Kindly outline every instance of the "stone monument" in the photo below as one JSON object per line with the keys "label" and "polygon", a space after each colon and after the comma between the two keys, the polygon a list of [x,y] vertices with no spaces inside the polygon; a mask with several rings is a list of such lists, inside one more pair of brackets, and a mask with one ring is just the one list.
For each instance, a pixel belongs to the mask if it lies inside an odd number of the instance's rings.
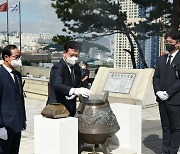
{"label": "stone monument", "polygon": [[143,108],[156,104],[155,96],[153,90],[152,82],[152,78],[154,73],[154,69],[122,69],[112,68],[100,67],[98,72],[95,78],[90,90],[92,94],[94,94],[102,96],[107,89],[109,92],[109,101],[110,103],[114,103],[116,102],[137,105],[142,105]]}

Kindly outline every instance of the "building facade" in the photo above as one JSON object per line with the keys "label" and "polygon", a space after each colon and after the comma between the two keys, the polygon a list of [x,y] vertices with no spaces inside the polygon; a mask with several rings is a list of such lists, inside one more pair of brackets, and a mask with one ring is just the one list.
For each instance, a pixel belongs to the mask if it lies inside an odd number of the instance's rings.
{"label": "building facade", "polygon": [[[129,69],[133,68],[131,57],[129,53],[123,50],[125,49],[130,50],[130,45],[127,37],[123,34],[116,33],[114,39],[114,67],[117,68]],[[140,44],[144,55],[145,56],[145,60],[148,66],[149,67],[154,68],[154,67],[156,64],[157,59],[159,55],[159,52],[161,44],[158,42],[160,42],[160,38],[157,36],[153,36],[148,39],[144,41],[139,41]],[[126,12],[127,16],[127,22],[130,23],[137,23],[141,20],[144,20],[144,18],[146,14],[146,12],[136,4],[131,1],[133,0],[125,0],[127,1],[122,0],[118,0],[122,8],[122,12]],[[144,68],[143,64],[141,63],[141,59],[135,42],[132,38],[135,49],[134,57],[135,55],[136,64],[137,68]]]}
{"label": "building facade", "polygon": [[[36,34],[26,33],[22,33],[21,36],[21,43],[22,51],[29,51],[36,50],[43,47],[45,45],[52,43],[52,41],[53,35],[51,34]],[[11,34],[10,32],[9,39],[9,44],[13,44],[17,46],[19,49],[20,45],[20,40],[19,33],[17,32],[12,32]],[[0,46],[3,46],[7,44],[6,42],[7,38],[7,34],[5,33],[0,33]]]}
{"label": "building facade", "polygon": [[[127,52],[123,50],[125,49],[130,50],[130,45],[128,39],[124,34],[120,33],[116,33],[114,39],[114,67],[116,68],[120,68],[129,69],[133,67],[130,54]],[[121,0],[116,0],[120,3],[122,10],[122,12],[126,12],[127,16],[127,21],[128,23],[137,22],[140,20],[139,15],[139,6],[132,2],[132,0],[125,0],[127,1]],[[137,47],[135,47],[135,59],[138,59]],[[135,42],[132,43],[135,44]]]}

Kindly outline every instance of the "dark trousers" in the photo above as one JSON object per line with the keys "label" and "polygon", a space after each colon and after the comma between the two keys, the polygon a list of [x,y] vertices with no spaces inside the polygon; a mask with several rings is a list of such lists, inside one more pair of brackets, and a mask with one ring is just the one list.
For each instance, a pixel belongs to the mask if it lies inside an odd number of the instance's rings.
{"label": "dark trousers", "polygon": [[63,105],[66,107],[70,114],[69,116],[74,117],[74,116],[76,112],[76,98],[72,99],[74,100],[68,100],[70,101],[63,102]]}
{"label": "dark trousers", "polygon": [[160,102],[159,104],[159,108],[161,120],[161,124],[163,132],[163,144],[162,148],[163,150],[163,154],[177,154],[178,150],[180,146],[180,106],[170,105],[165,102]]}
{"label": "dark trousers", "polygon": [[8,133],[8,140],[6,140],[0,139],[0,154],[17,154],[19,153],[19,149],[21,136],[21,132],[17,133]]}

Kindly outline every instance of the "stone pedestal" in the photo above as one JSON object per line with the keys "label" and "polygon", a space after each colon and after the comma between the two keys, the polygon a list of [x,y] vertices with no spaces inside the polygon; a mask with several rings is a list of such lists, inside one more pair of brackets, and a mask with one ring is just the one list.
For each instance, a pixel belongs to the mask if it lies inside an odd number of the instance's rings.
{"label": "stone pedestal", "polygon": [[112,140],[112,144],[118,145],[120,149],[121,148],[124,148],[133,150],[137,152],[137,154],[141,154],[141,147],[142,129],[141,110],[141,106],[139,105],[133,105],[117,103],[113,103],[109,105],[111,106],[111,108],[116,116],[117,119],[120,126],[120,130],[113,136]]}
{"label": "stone pedestal", "polygon": [[70,117],[58,119],[54,119],[46,118],[41,115],[39,115],[34,117],[34,140],[35,150],[35,154],[78,154],[78,119],[73,117]]}

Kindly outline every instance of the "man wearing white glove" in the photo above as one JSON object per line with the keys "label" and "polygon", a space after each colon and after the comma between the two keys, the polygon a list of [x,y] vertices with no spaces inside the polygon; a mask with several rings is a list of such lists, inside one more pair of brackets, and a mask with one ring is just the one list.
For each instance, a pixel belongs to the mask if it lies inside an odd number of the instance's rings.
{"label": "man wearing white glove", "polygon": [[80,44],[78,42],[74,41],[69,41],[64,45],[64,49],[63,58],[61,58],[59,62],[54,64],[51,70],[50,77],[49,87],[50,89],[47,104],[56,103],[61,103],[66,107],[70,114],[70,116],[74,116],[76,111],[76,97],[80,95],[84,97],[88,97],[89,95],[89,89],[83,88],[80,87],[81,83],[81,71],[80,67],[76,63],[78,59],[81,48]]}
{"label": "man wearing white glove", "polygon": [[66,100],[71,100],[75,98],[76,96],[77,95],[72,95],[70,96],[65,96]]}
{"label": "man wearing white glove", "polygon": [[159,91],[155,94],[163,101],[167,100],[169,97],[169,96],[166,91]]}
{"label": "man wearing white glove", "polygon": [[72,88],[70,91],[70,95],[71,93],[77,96],[82,95],[84,97],[89,97],[90,91],[89,89],[82,87],[78,88]]}
{"label": "man wearing white glove", "polygon": [[0,128],[0,139],[7,140],[8,138],[7,129],[6,131],[5,127],[1,127],[3,128]]}
{"label": "man wearing white glove", "polygon": [[153,84],[154,90],[159,107],[159,111],[161,119],[162,133],[163,131],[162,153],[165,154],[177,154],[180,146],[180,50],[179,52],[180,44],[180,32],[178,31],[169,31],[165,36],[166,42],[166,46],[167,54],[159,57],[155,70],[153,78]]}

